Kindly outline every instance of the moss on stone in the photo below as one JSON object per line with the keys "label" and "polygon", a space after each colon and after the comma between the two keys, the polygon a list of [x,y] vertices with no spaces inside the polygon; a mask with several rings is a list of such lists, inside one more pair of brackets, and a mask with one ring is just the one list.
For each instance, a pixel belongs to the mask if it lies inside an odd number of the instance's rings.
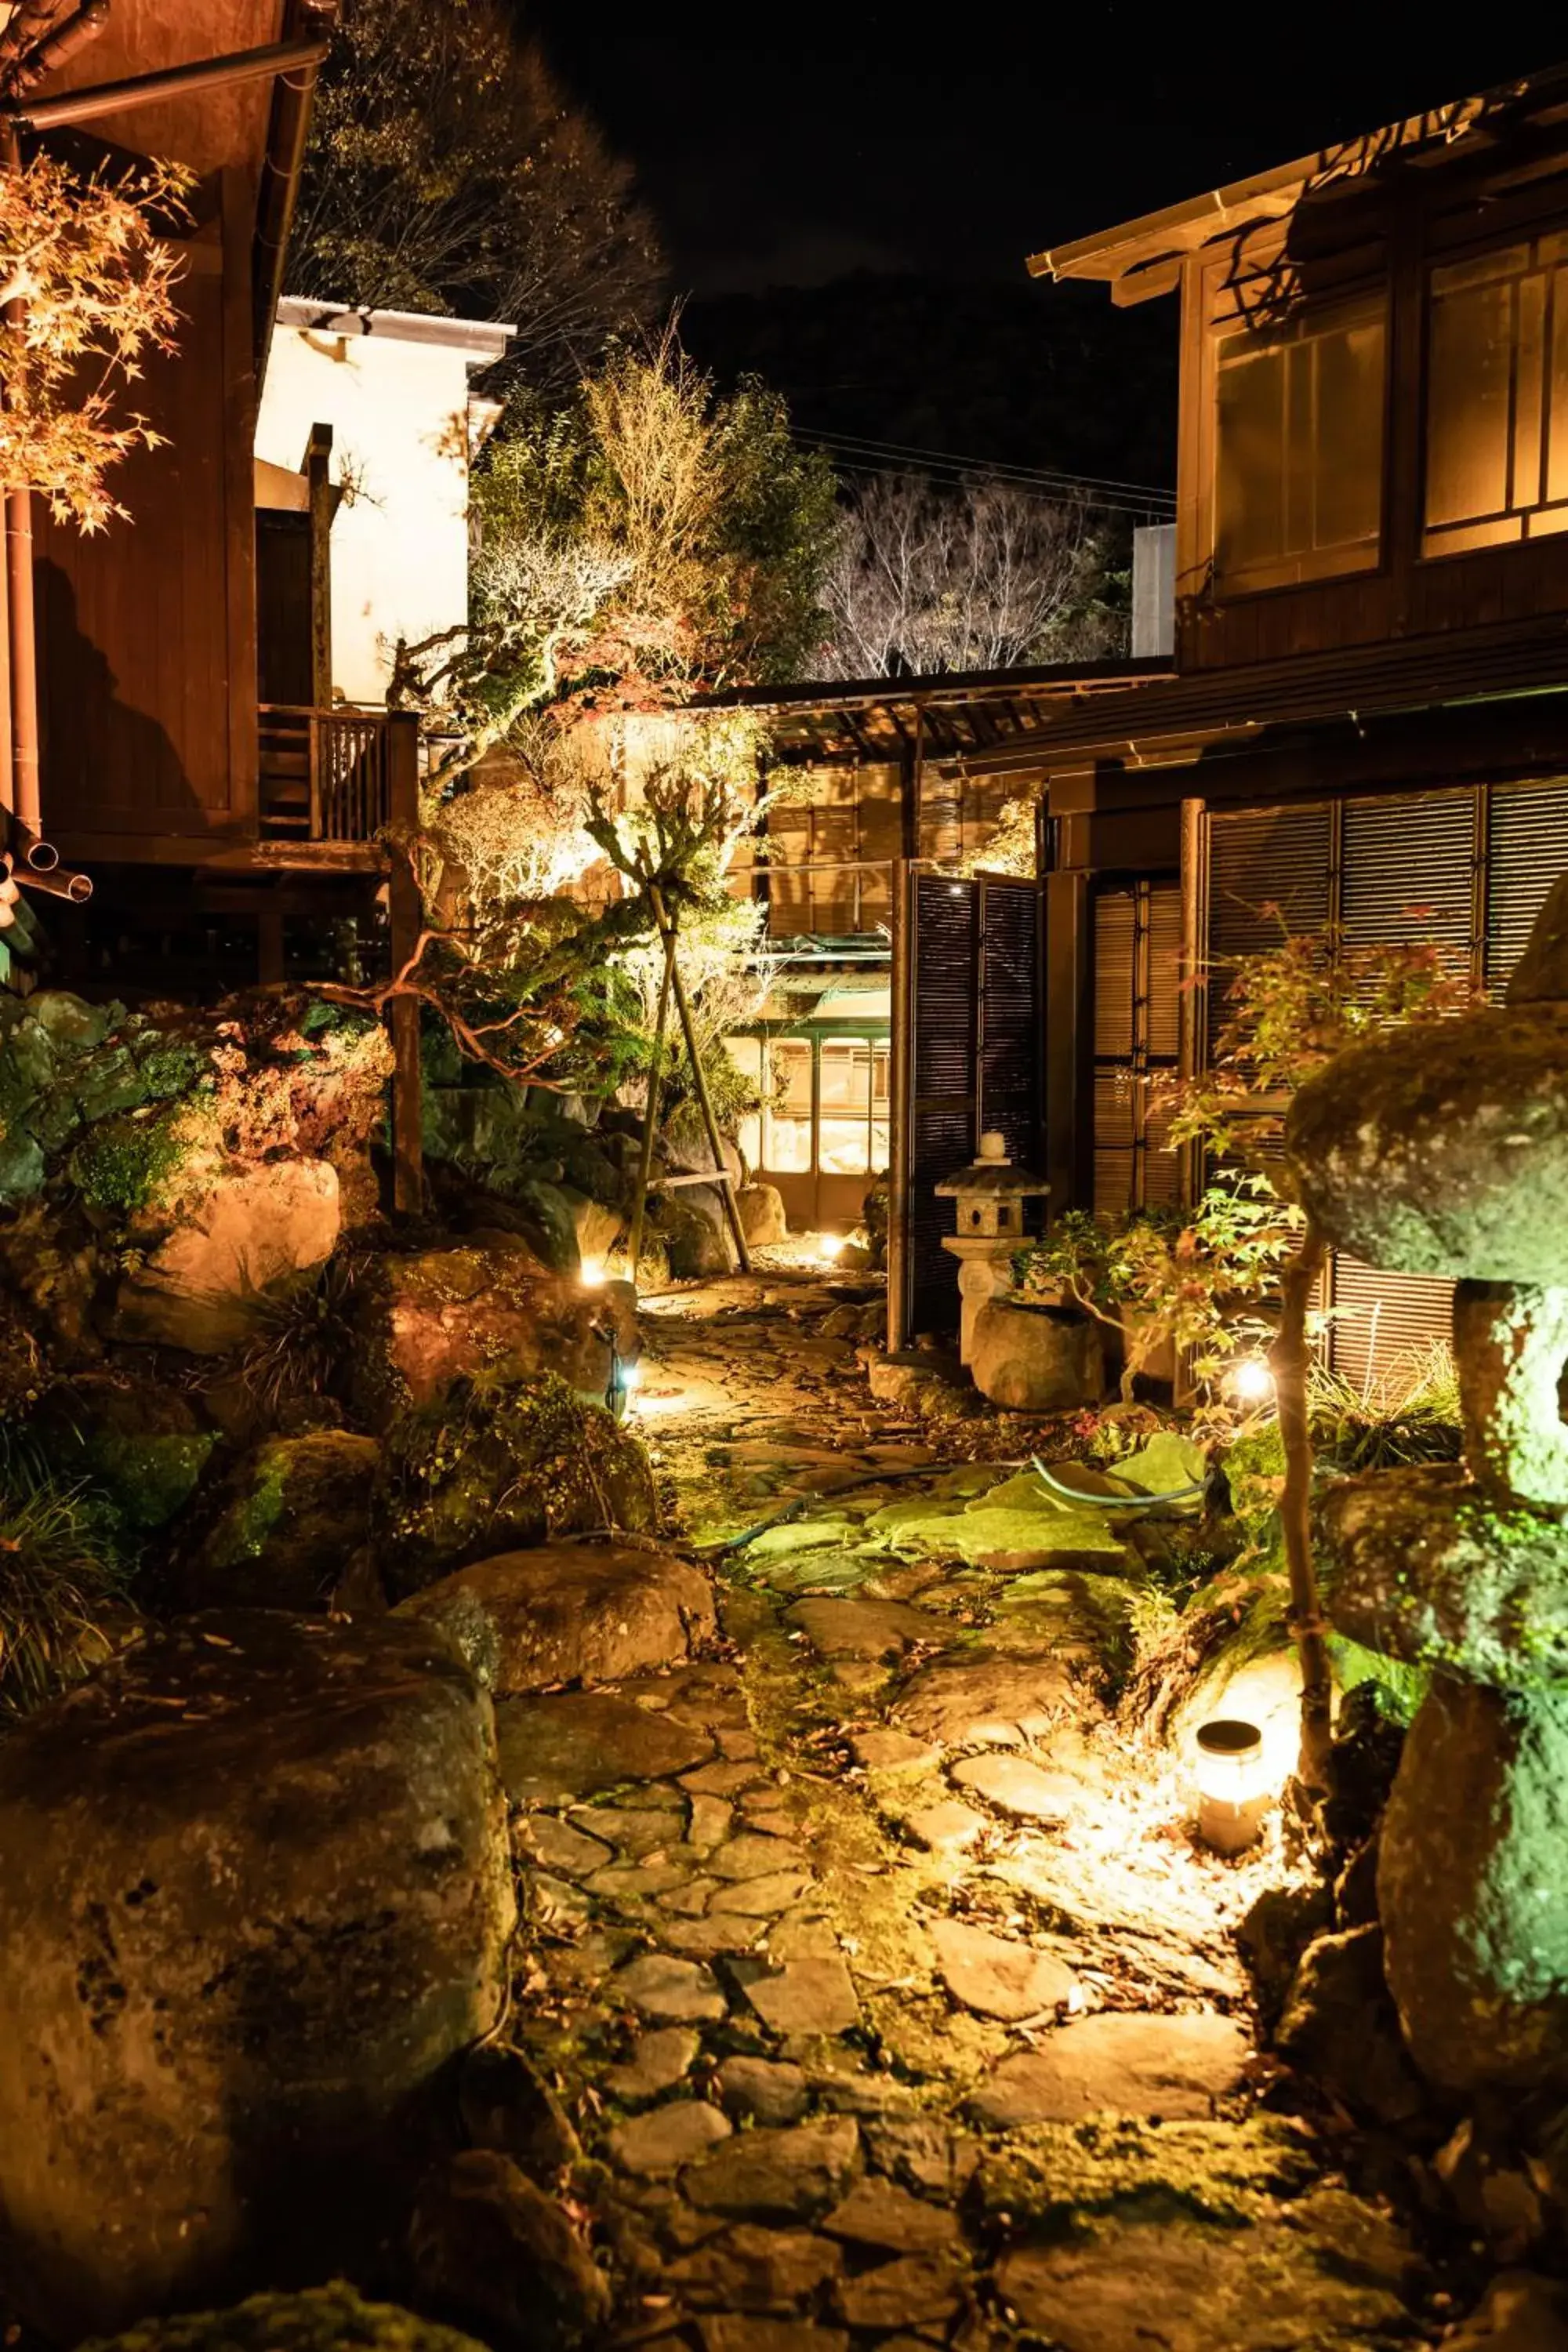
{"label": "moss on stone", "polygon": [[201,1432],[136,1434],[106,1430],[89,1438],[82,1455],[89,1480],[107,1493],[125,1527],[140,1534],[153,1533],[171,1523],[188,1503],[197,1488],[217,1441],[212,1433]]}
{"label": "moss on stone", "polygon": [[129,1219],[156,1202],[181,1163],[184,1151],[173,1114],[148,1118],[121,1117],[96,1126],[73,1150],[68,1165],[69,1177],[89,1207]]}
{"label": "moss on stone", "polygon": [[652,1473],[641,1443],[600,1407],[585,1402],[558,1374],[547,1373],[519,1381],[485,1378],[459,1383],[443,1397],[401,1415],[384,1443],[374,1514],[390,1580],[400,1595],[411,1592],[450,1569],[518,1547],[590,1528],[651,1529],[658,1515]]}
{"label": "moss on stone", "polygon": [[485,2352],[475,2339],[392,2305],[366,2301],[342,2281],[295,2294],[261,2294],[230,2308],[145,2320],[115,2336],[97,2339],[82,2352],[352,2352],[354,2347],[367,2352]]}
{"label": "moss on stone", "polygon": [[1271,2213],[1279,2200],[1306,2192],[1321,2168],[1302,2127],[1285,2118],[1253,2116],[1242,2123],[1187,2121],[1153,2126],[1124,2119],[1038,2126],[1010,2135],[1007,2146],[983,2160],[980,2190],[987,2209],[1006,2210],[1016,2222],[1069,2230],[1079,2217],[1115,2211],[1152,2219],[1187,2215],[1237,2227]]}

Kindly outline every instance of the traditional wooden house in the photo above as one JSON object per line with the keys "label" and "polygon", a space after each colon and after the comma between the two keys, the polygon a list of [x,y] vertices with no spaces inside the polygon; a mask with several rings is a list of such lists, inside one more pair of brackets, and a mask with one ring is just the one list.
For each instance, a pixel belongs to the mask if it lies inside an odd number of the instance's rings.
{"label": "traditional wooden house", "polygon": [[[1163,1065],[1199,1066],[1215,1038],[1220,988],[1203,975],[1290,929],[1332,928],[1348,943],[1428,938],[1489,987],[1503,982],[1549,886],[1568,864],[1568,70],[1560,68],[1419,117],[1036,257],[1037,276],[1104,281],[1117,303],[1178,296],[1182,341],[1174,677],[1056,704],[1027,736],[937,762],[954,792],[1041,779],[1046,1160],[1053,1203],[1116,1211],[1176,1198],[1200,1173],[1164,1150],[1150,1111],[1150,1075]],[[1446,1326],[1447,1290],[1340,1261],[1332,1275],[1334,1360],[1358,1381]],[[928,1165],[916,1111],[899,1135],[906,1228],[918,1234]],[[963,987],[963,957],[935,953],[915,956],[914,1009]],[[921,1312],[906,1261],[905,1307]]]}
{"label": "traditional wooden house", "polygon": [[[22,145],[40,139],[84,169],[151,155],[185,164],[194,175],[188,218],[170,232],[182,252],[177,349],[148,361],[135,403],[162,439],[124,460],[113,483],[132,519],[88,539],[34,507],[32,562],[10,580],[12,620],[29,588],[36,613],[37,807],[24,808],[26,745],[18,751],[11,796],[21,825],[93,882],[92,902],[49,924],[56,975],[77,985],[174,995],[331,968],[346,925],[374,934],[379,892],[384,933],[385,860],[375,840],[397,794],[414,792],[414,722],[333,709],[330,667],[323,667],[331,501],[322,465],[296,450],[308,593],[284,616],[300,639],[287,708],[268,707],[258,673],[258,521],[253,451],[258,396],[268,366],[316,72],[336,15],[336,0],[116,0],[95,37],[17,101]],[[276,595],[262,635],[281,662]],[[23,728],[21,692],[8,697],[13,729]]]}

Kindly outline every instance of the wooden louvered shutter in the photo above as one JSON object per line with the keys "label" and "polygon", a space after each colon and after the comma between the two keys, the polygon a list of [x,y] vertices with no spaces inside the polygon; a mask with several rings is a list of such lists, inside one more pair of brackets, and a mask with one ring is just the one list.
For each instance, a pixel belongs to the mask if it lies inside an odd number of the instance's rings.
{"label": "wooden louvered shutter", "polygon": [[1142,881],[1126,887],[1104,889],[1095,897],[1093,926],[1094,1128],[1094,1207],[1102,1213],[1122,1213],[1136,1207],[1174,1202],[1180,1190],[1176,1156],[1163,1150],[1160,1119],[1150,1109],[1151,1078],[1175,1066],[1179,1049],[1180,1012],[1181,897],[1177,883]]}
{"label": "wooden louvered shutter", "polygon": [[[1414,939],[1435,941],[1457,971],[1479,970],[1477,922],[1478,800],[1473,789],[1400,795],[1346,802],[1342,815],[1340,923],[1346,947],[1394,946]],[[1453,1284],[1444,1279],[1401,1275],[1336,1253],[1329,1279],[1333,1315],[1327,1339],[1330,1368],[1363,1391],[1407,1366],[1450,1333]]]}
{"label": "wooden louvered shutter", "polygon": [[1327,802],[1255,811],[1216,813],[1210,817],[1207,886],[1207,1043],[1211,1050],[1224,1023],[1228,971],[1237,961],[1279,946],[1287,933],[1321,932],[1332,919],[1332,815]]}
{"label": "wooden louvered shutter", "polygon": [[1485,977],[1489,991],[1500,995],[1552,886],[1568,868],[1568,779],[1494,786],[1488,799]]}

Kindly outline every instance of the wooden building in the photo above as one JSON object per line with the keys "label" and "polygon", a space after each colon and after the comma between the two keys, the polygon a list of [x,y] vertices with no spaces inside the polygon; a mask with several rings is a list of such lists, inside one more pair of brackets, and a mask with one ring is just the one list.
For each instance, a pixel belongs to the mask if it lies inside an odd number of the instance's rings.
{"label": "wooden building", "polygon": [[317,658],[332,505],[301,446],[300,509],[316,587],[293,617],[303,642],[287,709],[265,702],[258,672],[258,525],[252,448],[317,69],[338,0],[117,0],[102,31],[23,102],[24,145],[35,135],[83,170],[149,155],[184,163],[194,174],[188,220],[171,233],[183,258],[176,351],[149,357],[134,402],[162,438],[117,467],[112,486],[132,517],[89,539],[33,506],[41,834],[63,861],[92,877],[92,903],[50,922],[58,976],[81,986],[174,994],[326,969],[344,924],[374,931],[385,861],[374,839],[397,793],[415,790],[413,723],[331,709],[331,676]]}
{"label": "wooden building", "polygon": [[[750,1165],[781,1192],[792,1228],[843,1232],[858,1222],[867,1188],[889,1168],[908,1065],[894,991],[903,985],[900,908],[915,876],[927,877],[942,907],[977,902],[983,887],[971,877],[993,856],[1008,803],[1029,801],[1044,773],[1017,768],[1018,749],[1064,709],[1122,688],[1131,677],[1169,676],[1169,662],[1155,660],[1068,672],[1053,668],[742,691],[697,707],[750,706],[766,723],[769,787],[786,784],[769,811],[761,854],[733,869],[733,887],[767,903],[766,940],[779,971],[762,1016],[747,1034],[729,1040],[731,1055],[758,1083],[766,1108],[744,1125],[740,1142]],[[1006,745],[1015,764],[993,776],[952,764]],[[986,887],[993,900],[1036,902],[1036,889],[1002,875]],[[1033,863],[1032,819],[1022,835],[1009,827],[1011,862]],[[931,1276],[951,1288],[952,1261],[938,1253],[933,1225]],[[1032,966],[1025,1026],[1032,1039],[1040,1012]],[[1020,1149],[1039,1149],[1031,1128]]]}
{"label": "wooden building", "polygon": [[[1489,986],[1502,982],[1548,888],[1568,864],[1568,68],[1483,94],[1036,257],[1037,276],[1102,280],[1118,304],[1173,295],[1183,312],[1174,676],[1056,705],[1028,737],[939,762],[952,791],[1038,777],[1044,858],[1046,1166],[1055,1210],[1070,1203],[1113,1211],[1173,1198],[1190,1182],[1149,1118],[1149,1074],[1163,1064],[1200,1065],[1218,1021],[1217,989],[1181,981],[1293,930],[1334,926],[1348,943],[1431,938]],[[1341,1263],[1333,1272],[1335,1360],[1359,1380],[1446,1325],[1447,1289]],[[918,1185],[918,1135],[905,1126],[904,1164]]]}

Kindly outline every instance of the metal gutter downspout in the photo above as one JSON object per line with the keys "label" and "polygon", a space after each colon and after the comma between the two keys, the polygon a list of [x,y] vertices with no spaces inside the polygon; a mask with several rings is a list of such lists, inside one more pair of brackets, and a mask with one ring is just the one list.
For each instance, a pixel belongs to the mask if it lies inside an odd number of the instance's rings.
{"label": "metal gutter downspout", "polygon": [[[257,208],[253,274],[253,337],[258,398],[264,382],[278,308],[283,295],[289,243],[297,204],[314,98],[321,65],[331,49],[329,41],[308,45],[316,51],[296,72],[280,76],[276,89]],[[312,12],[319,21],[335,22],[335,0],[331,7],[318,5]]]}

